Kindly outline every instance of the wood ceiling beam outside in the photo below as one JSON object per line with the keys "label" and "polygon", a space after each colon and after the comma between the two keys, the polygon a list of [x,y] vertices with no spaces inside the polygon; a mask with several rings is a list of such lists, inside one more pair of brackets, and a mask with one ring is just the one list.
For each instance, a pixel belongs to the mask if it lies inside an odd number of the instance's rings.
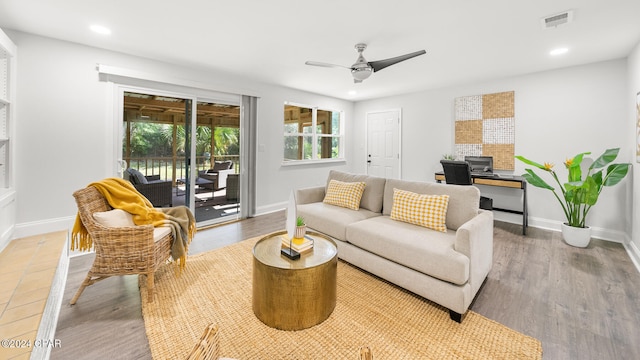
{"label": "wood ceiling beam outside", "polygon": [[[184,113],[184,102],[179,102],[151,99],[135,98],[126,96],[124,100],[125,109],[133,109],[151,111],[161,112]],[[197,104],[197,110],[198,114],[216,115],[219,116],[239,117],[239,107],[234,106],[232,107],[222,107],[209,104]]]}
{"label": "wood ceiling beam outside", "polygon": [[[134,122],[147,122],[169,124],[174,124],[174,118],[180,124],[184,124],[184,114],[160,113],[155,113],[148,115],[143,115],[148,118],[140,119],[142,113],[136,110],[127,110],[125,113],[125,120],[130,120]],[[202,126],[211,126],[232,127],[236,128],[239,127],[239,118],[212,116],[203,116],[197,115],[197,125]]]}

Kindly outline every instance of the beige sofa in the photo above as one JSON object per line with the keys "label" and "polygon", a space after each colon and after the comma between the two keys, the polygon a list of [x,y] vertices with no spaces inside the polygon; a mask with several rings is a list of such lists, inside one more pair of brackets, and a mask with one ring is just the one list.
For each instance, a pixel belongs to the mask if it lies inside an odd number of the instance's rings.
{"label": "beige sofa", "polygon": [[[472,186],[461,186],[422,182],[414,182],[345,173],[332,170],[327,178],[327,186],[331,179],[346,182],[364,181],[366,186],[361,198],[359,211],[323,203],[326,186],[296,190],[297,215],[304,217],[308,227],[325,234],[336,240],[339,258],[449,309],[451,319],[460,322],[491,269],[493,253],[493,213],[479,209],[480,190]],[[390,219],[394,188],[422,194],[449,195],[446,217],[447,232],[440,232],[416,225]]]}

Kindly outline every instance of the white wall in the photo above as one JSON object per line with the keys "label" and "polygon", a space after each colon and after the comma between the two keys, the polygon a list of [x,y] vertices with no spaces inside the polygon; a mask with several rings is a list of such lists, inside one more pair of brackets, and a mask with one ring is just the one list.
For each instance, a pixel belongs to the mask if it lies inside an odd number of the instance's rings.
{"label": "white wall", "polygon": [[[433,181],[433,172],[442,170],[439,161],[444,153],[453,153],[454,135],[454,101],[456,97],[514,90],[516,122],[515,153],[540,162],[554,162],[558,172],[564,174],[563,160],[580,152],[590,151],[596,156],[609,147],[621,147],[619,161],[632,161],[630,154],[635,147],[629,140],[627,77],[626,60],[611,61],[449,88],[384,98],[356,103],[355,111],[356,127],[364,129],[367,112],[392,108],[402,108],[403,115],[402,144],[403,179]],[[587,219],[588,224],[594,228],[594,236],[623,242],[628,235],[627,215],[631,206],[631,194],[627,178],[622,185],[604,190],[597,206],[592,209]],[[529,212],[531,225],[557,229],[564,220],[564,215],[557,201],[549,191],[529,186]],[[355,156],[355,171],[366,171],[365,137],[362,130],[354,140],[358,146]],[[508,207],[520,195],[484,186],[483,190],[496,201],[505,203],[495,206]],[[496,212],[496,218],[520,223],[521,218],[513,215]],[[524,174],[524,165],[517,161],[514,175]]]}
{"label": "white wall", "polygon": [[[629,106],[627,134],[630,134],[630,140],[631,144],[637,144],[630,148],[630,155],[633,161],[632,178],[632,184],[634,189],[640,189],[640,168],[635,160],[636,152],[635,146],[640,146],[636,138],[637,134],[637,129],[636,125],[638,120],[636,109],[636,94],[640,92],[640,42],[629,56],[627,61],[628,69],[628,92]],[[638,268],[640,267],[640,190],[633,192],[633,208],[628,215],[631,225],[631,237],[630,250]]]}
{"label": "white wall", "polygon": [[[258,185],[256,203],[259,211],[267,211],[282,207],[287,200],[291,189],[320,184],[332,168],[349,170],[349,162],[334,165],[281,167],[283,149],[283,107],[285,100],[343,110],[347,118],[353,117],[353,103],[346,101],[258,83],[236,76],[180,67],[169,64],[24,33],[7,31],[19,49],[18,68],[16,147],[17,230],[14,237],[67,228],[77,209],[71,193],[96,180],[115,175],[113,161],[114,145],[111,85],[99,80],[96,63],[209,84],[215,90],[245,89],[260,96],[258,103],[258,142],[265,151],[258,153]],[[348,121],[347,132],[353,131],[353,126]]]}

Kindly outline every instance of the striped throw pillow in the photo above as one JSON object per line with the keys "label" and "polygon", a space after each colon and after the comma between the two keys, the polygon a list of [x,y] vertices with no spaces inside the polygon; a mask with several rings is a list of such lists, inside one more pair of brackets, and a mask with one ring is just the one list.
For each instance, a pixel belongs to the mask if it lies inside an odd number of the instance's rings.
{"label": "striped throw pillow", "polygon": [[332,179],[329,183],[325,197],[323,201],[324,203],[347,208],[354,210],[358,210],[360,205],[360,201],[366,185],[366,182],[344,182]]}
{"label": "striped throw pillow", "polygon": [[449,199],[449,195],[433,195],[419,194],[394,188],[392,208],[390,216],[391,219],[405,222],[425,227],[442,232],[446,232],[446,215]]}

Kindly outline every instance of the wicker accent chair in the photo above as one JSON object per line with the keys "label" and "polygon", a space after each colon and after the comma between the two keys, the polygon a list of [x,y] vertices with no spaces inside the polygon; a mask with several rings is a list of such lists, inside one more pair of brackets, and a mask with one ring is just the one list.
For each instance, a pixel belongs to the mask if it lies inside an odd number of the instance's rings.
{"label": "wicker accent chair", "polygon": [[73,195],[76,201],[80,218],[87,230],[93,241],[96,255],[94,262],[85,279],[69,304],[74,305],[86,287],[106,278],[113,276],[140,274],[147,275],[148,302],[153,302],[154,276],[155,271],[170,258],[171,250],[171,245],[173,237],[171,232],[154,242],[154,229],[152,225],[121,227],[107,227],[102,225],[95,220],[93,214],[99,212],[105,212],[112,209],[102,194],[94,186],[89,186],[83,189],[76,191]]}
{"label": "wicker accent chair", "polygon": [[213,324],[211,324],[206,327],[204,332],[187,357],[186,360],[215,360],[219,359],[220,351],[219,345],[218,326]]}
{"label": "wicker accent chair", "polygon": [[360,360],[373,360],[373,356],[372,352],[370,348],[365,346],[360,348]]}

